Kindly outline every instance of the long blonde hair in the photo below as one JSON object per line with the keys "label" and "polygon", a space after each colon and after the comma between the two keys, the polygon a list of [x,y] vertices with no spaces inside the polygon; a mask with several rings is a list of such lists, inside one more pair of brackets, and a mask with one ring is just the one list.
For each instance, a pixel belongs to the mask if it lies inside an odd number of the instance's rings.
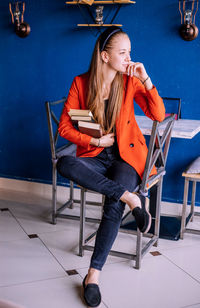
{"label": "long blonde hair", "polygon": [[[106,111],[106,115],[105,117],[104,101],[102,92],[103,86],[103,74],[102,69],[103,61],[101,57],[100,48],[100,39],[98,39],[95,46],[92,57],[89,69],[89,79],[87,101],[87,108],[90,109],[93,114],[95,121],[100,124],[103,129],[104,133],[109,133],[115,130],[115,123],[120,111],[123,95],[123,76],[121,73],[117,72],[115,77],[112,83],[109,96],[109,100]],[[113,34],[106,44],[105,48],[103,50],[107,51],[113,47],[113,40],[116,39],[120,35],[128,35],[121,31],[120,32]]]}

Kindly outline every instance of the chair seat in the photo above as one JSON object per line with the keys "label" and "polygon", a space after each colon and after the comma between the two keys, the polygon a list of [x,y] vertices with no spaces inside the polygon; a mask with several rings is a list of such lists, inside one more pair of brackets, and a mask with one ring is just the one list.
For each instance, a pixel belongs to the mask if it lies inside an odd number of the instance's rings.
{"label": "chair seat", "polygon": [[200,173],[195,173],[197,174],[191,173],[187,173],[183,172],[182,175],[183,177],[195,179],[200,179]]}
{"label": "chair seat", "polygon": [[67,145],[57,149],[56,151],[56,155],[58,159],[59,158],[66,155],[75,156],[76,154],[76,145],[74,144],[67,144]]}
{"label": "chair seat", "polygon": [[200,157],[199,157],[195,159],[182,174],[183,177],[196,179],[196,180],[200,179]]}
{"label": "chair seat", "polygon": [[189,165],[185,171],[185,173],[193,173],[197,174],[195,173],[200,173],[200,157],[197,158]]}

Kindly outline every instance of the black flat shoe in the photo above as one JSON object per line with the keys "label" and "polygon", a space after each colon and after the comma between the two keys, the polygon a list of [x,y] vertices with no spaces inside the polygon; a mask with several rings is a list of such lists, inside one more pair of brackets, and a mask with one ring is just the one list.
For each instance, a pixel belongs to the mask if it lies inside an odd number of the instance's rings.
{"label": "black flat shoe", "polygon": [[86,285],[85,286],[85,282],[87,275],[86,275],[83,281],[84,298],[86,303],[89,307],[96,307],[100,305],[101,301],[101,295],[98,284],[90,283]]}
{"label": "black flat shoe", "polygon": [[142,233],[147,233],[149,230],[151,226],[151,216],[148,210],[149,200],[148,198],[138,193],[133,193],[135,194],[140,198],[141,204],[141,208],[139,207],[137,207],[132,210],[132,214],[135,218],[135,219],[137,226]]}

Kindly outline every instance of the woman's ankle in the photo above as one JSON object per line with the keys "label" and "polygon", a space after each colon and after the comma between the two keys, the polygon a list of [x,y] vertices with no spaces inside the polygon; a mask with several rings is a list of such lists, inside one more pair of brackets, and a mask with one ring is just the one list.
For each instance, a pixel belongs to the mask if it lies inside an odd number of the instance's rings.
{"label": "woman's ankle", "polygon": [[89,268],[88,273],[86,280],[86,285],[89,283],[93,283],[98,284],[99,280],[100,271],[94,268]]}
{"label": "woman's ankle", "polygon": [[130,210],[132,210],[137,207],[141,207],[141,203],[140,199],[137,195],[137,194],[129,192],[130,191],[125,191],[123,195],[122,195],[120,199],[129,206]]}

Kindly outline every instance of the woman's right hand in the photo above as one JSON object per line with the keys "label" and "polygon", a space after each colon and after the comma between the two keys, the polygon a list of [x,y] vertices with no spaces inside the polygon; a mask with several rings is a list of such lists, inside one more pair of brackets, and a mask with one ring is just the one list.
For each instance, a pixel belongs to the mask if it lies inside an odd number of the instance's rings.
{"label": "woman's right hand", "polygon": [[92,138],[90,144],[98,147],[109,147],[113,145],[114,143],[114,133],[111,133],[104,135],[100,138]]}
{"label": "woman's right hand", "polygon": [[103,136],[100,138],[99,139],[99,143],[100,141],[99,147],[109,147],[113,145],[114,143],[114,133],[111,133],[107,134]]}

